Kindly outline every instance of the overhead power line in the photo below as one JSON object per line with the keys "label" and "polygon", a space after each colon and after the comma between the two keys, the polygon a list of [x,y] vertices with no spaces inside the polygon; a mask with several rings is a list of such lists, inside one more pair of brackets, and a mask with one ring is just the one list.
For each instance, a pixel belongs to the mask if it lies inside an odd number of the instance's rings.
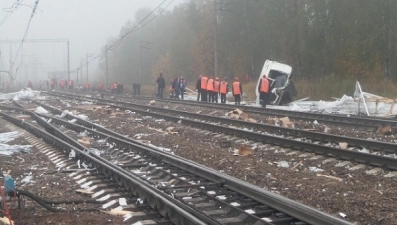
{"label": "overhead power line", "polygon": [[100,53],[84,64],[72,71],[70,72],[74,72],[80,69],[93,61],[102,55],[109,50],[111,50],[115,47],[128,35],[133,32],[138,30],[142,28],[155,19],[159,15],[163,12],[165,11],[165,9],[175,0],[171,0],[167,6],[165,7],[156,15],[150,20],[146,23],[141,26],[140,25],[157,10],[168,0],[165,0],[162,2],[145,17],[135,25],[132,29],[121,36],[117,41],[105,48],[105,50]]}
{"label": "overhead power line", "polygon": [[[11,68],[12,68],[17,58],[20,51],[27,36],[28,32],[32,19],[35,14],[37,6],[38,6],[39,0],[36,0],[35,5],[33,8],[30,18],[28,22],[28,24],[25,30],[25,32],[19,47],[17,51],[16,55],[12,63],[11,64]],[[10,78],[14,80],[14,77],[10,76],[12,77]]]}

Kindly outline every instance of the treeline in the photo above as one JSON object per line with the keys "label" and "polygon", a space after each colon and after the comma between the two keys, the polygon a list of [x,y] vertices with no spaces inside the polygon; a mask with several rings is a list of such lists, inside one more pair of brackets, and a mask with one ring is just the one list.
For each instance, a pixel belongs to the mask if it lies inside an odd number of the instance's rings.
{"label": "treeline", "polygon": [[[119,37],[109,38],[108,46],[127,32],[135,30],[124,38],[122,42],[108,52],[108,68],[110,79],[127,83],[140,82],[140,74],[142,74],[142,83],[153,83],[159,72],[163,73],[166,79],[177,76],[185,76],[188,80],[195,80],[199,74],[214,75],[214,41],[215,9],[217,16],[218,77],[248,76],[257,78],[266,59],[284,62],[292,66],[295,78],[318,79],[332,75],[340,78],[377,79],[383,77],[397,79],[397,57],[396,53],[397,33],[397,1],[393,0],[244,0],[188,0],[171,10],[158,11],[139,24],[151,11],[151,9],[141,9],[136,13],[134,21],[128,21],[121,30]],[[99,65],[104,72],[105,61],[103,56]]]}

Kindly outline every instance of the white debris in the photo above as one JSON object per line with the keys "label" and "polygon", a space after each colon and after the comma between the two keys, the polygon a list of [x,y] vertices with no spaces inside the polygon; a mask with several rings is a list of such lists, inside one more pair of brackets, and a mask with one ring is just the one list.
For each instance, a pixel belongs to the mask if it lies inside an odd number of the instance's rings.
{"label": "white debris", "polygon": [[5,94],[0,94],[0,100],[10,100],[12,99],[18,101],[16,100],[23,99],[33,99],[38,98],[41,92],[39,91],[34,91],[29,88],[25,89],[24,89],[18,92],[9,93]]}
{"label": "white debris", "polygon": [[17,131],[13,131],[13,132],[0,133],[0,155],[4,155],[9,156],[15,153],[25,152],[26,153],[30,153],[31,151],[32,145],[9,145],[5,143],[12,141],[18,137],[19,137],[19,133]]}
{"label": "white debris", "polygon": [[48,111],[42,107],[40,106],[36,108],[35,113],[44,114],[48,114]]}
{"label": "white debris", "polygon": [[81,114],[77,115],[77,117],[81,119],[86,120],[88,119],[88,116]]}
{"label": "white debris", "polygon": [[278,167],[287,168],[289,168],[289,163],[285,161],[281,161],[278,163]]}
{"label": "white debris", "polygon": [[32,181],[33,176],[29,175],[25,177],[21,180],[21,183],[25,183],[25,184],[33,182]]}
{"label": "white debris", "polygon": [[86,101],[82,101],[82,103],[80,104],[89,105],[94,104],[92,102]]}
{"label": "white debris", "polygon": [[347,215],[345,213],[339,212],[339,215],[343,218],[345,218]]}
{"label": "white debris", "polygon": [[314,167],[309,167],[309,171],[314,172],[323,172],[324,170],[320,168]]}
{"label": "white debris", "polygon": [[70,120],[67,122],[74,123],[78,120],[76,119],[71,119],[73,120]]}
{"label": "white debris", "polygon": [[319,124],[317,120],[313,121],[313,124],[318,125]]}
{"label": "white debris", "polygon": [[0,133],[0,143],[7,143],[17,138],[18,136],[19,138],[19,133],[16,131],[12,131],[14,132],[10,132]]}
{"label": "white debris", "polygon": [[368,149],[364,148],[360,150],[357,150],[362,153],[370,153]]}

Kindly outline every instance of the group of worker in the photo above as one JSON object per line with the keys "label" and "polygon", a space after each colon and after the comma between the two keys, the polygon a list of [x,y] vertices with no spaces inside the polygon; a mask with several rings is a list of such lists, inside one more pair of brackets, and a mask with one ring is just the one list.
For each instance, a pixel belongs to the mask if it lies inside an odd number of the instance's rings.
{"label": "group of worker", "polygon": [[[226,104],[226,97],[229,90],[229,85],[226,76],[223,81],[219,81],[219,77],[208,77],[205,75],[200,75],[200,77],[197,81],[196,85],[196,89],[198,93],[197,97],[197,101],[199,101],[201,96],[201,101],[207,102],[213,102],[218,103],[218,96],[220,96],[221,103]],[[265,108],[269,100],[270,95],[269,90],[270,90],[269,81],[266,75],[263,75],[259,83],[258,90],[260,94],[260,102],[263,108],[264,106]],[[231,92],[234,97],[236,105],[240,105],[243,92],[242,85],[238,77],[235,77],[234,81],[231,86]]]}
{"label": "group of worker", "polygon": [[[196,86],[197,93],[198,91],[197,101],[199,101],[201,96],[201,101],[218,103],[218,96],[220,96],[221,103],[226,104],[226,97],[229,90],[229,85],[226,76],[223,81],[220,81],[218,77],[208,77],[205,75],[200,75],[200,77],[197,81]],[[242,85],[237,76],[231,87],[233,96],[234,96],[236,105],[240,105],[241,99],[243,92]]]}
{"label": "group of worker", "polygon": [[115,94],[123,94],[123,85],[121,83],[117,82],[113,82],[110,86],[111,92]]}
{"label": "group of worker", "polygon": [[[73,89],[74,87],[74,81],[72,80],[63,79],[59,81],[59,86],[62,90],[67,89]],[[52,78],[49,82],[47,80],[47,87],[48,89],[50,84],[51,89],[57,88],[58,87],[58,83],[56,79]],[[28,83],[28,87],[30,84],[31,83]],[[29,82],[31,82],[30,80]],[[40,86],[41,88],[41,85]]]}

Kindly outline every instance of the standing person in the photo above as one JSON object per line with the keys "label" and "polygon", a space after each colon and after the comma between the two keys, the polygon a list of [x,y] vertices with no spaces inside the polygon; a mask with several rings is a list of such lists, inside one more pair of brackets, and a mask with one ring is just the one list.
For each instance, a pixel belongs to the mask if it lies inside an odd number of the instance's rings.
{"label": "standing person", "polygon": [[171,98],[174,98],[174,79],[176,78],[172,78],[171,81],[170,90],[171,94]]}
{"label": "standing person", "polygon": [[163,98],[163,94],[165,87],[165,78],[164,80],[163,76],[161,72],[160,74],[156,81],[158,86],[158,91],[157,89],[158,97],[158,98],[162,99]]}
{"label": "standing person", "polygon": [[184,100],[184,95],[185,89],[187,85],[187,83],[183,76],[181,76],[179,82],[179,92],[180,90],[181,99]]}
{"label": "standing person", "polygon": [[217,104],[218,102],[218,96],[220,92],[220,82],[218,77],[216,77],[214,83],[214,99]]}
{"label": "standing person", "polygon": [[232,86],[232,91],[233,95],[235,98],[235,103],[236,105],[240,105],[241,99],[242,94],[243,92],[242,88],[241,83],[238,78],[239,77],[236,77],[234,82]]}
{"label": "standing person", "polygon": [[197,102],[198,101],[200,100],[200,96],[202,91],[201,90],[201,81],[202,75],[200,75],[199,78],[196,83],[197,98]]}
{"label": "standing person", "polygon": [[175,78],[174,79],[173,86],[175,93],[175,99],[179,99],[180,89],[179,84],[179,80],[181,80],[177,77]]}
{"label": "standing person", "polygon": [[214,80],[213,78],[209,78],[207,84],[208,98],[209,96],[208,102],[214,102]]}
{"label": "standing person", "polygon": [[222,82],[221,80],[220,87],[221,103],[226,103],[226,96],[229,90],[228,84],[227,82],[227,78],[226,76]]}
{"label": "standing person", "polygon": [[261,106],[265,108],[268,101],[269,89],[269,81],[266,76],[267,75],[263,75],[263,76],[259,83],[258,87],[258,91],[260,94],[260,98]]}
{"label": "standing person", "polygon": [[207,85],[208,77],[205,75],[204,74],[201,78],[201,101],[205,101],[206,103],[207,99]]}

